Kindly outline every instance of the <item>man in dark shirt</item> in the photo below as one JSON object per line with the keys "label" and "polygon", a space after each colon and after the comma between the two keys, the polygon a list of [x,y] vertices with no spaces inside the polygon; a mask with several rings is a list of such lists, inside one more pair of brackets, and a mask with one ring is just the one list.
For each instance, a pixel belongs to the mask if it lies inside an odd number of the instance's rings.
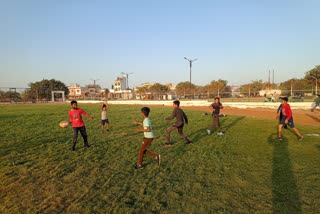
{"label": "man in dark shirt", "polygon": [[167,146],[171,146],[170,141],[170,136],[171,132],[175,130],[175,129],[179,129],[178,130],[179,135],[187,141],[187,144],[192,144],[192,142],[183,134],[184,120],[187,125],[188,123],[188,119],[186,115],[183,110],[179,108],[180,104],[180,101],[174,101],[173,104],[174,111],[173,111],[171,116],[167,118],[164,119],[167,120],[171,120],[174,118],[176,118],[176,122],[167,129],[167,139],[165,144],[163,145]]}
{"label": "man in dark shirt", "polygon": [[218,135],[225,135],[221,132],[220,123],[219,117],[223,117],[226,115],[224,114],[220,114],[220,109],[223,109],[223,105],[220,102],[220,98],[216,97],[215,100],[216,101],[209,106],[209,107],[212,111],[213,122],[212,123],[209,129],[207,129],[208,134],[210,135],[213,128],[215,126],[217,127]]}

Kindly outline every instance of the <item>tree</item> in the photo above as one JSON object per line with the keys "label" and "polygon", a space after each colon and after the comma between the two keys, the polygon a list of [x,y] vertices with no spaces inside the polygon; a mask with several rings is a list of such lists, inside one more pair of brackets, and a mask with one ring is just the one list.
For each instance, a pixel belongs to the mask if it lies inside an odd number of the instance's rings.
{"label": "tree", "polygon": [[[65,83],[62,82],[58,80],[52,79],[48,80],[46,79],[42,79],[44,80],[32,83],[30,83],[28,84],[30,88],[29,95],[32,99],[43,99],[50,100],[51,98],[51,92],[57,90],[66,92],[65,93],[65,95],[69,94],[69,91],[65,84]],[[60,94],[56,94],[56,96],[61,96]]]}
{"label": "tree", "polygon": [[165,94],[168,90],[168,86],[160,84],[161,83],[156,83],[152,85],[149,89],[151,93],[160,94],[158,95],[162,94]]}
{"label": "tree", "polygon": [[[250,82],[252,83],[243,85],[240,87],[240,91],[241,93],[245,93],[245,94],[249,93],[249,85],[250,85],[250,93],[253,94],[258,94],[260,90],[266,89],[268,85],[268,83],[264,82],[262,81],[264,80],[254,80],[256,81],[252,81]],[[269,86],[274,89],[277,88],[277,87],[278,86],[274,85]]]}
{"label": "tree", "polygon": [[228,84],[228,82],[229,81],[220,79],[217,81],[214,80],[209,84],[204,87],[209,91],[209,95],[210,97],[217,96],[219,91],[219,95],[225,97],[230,97],[231,95],[232,88],[226,84]]}
{"label": "tree", "polygon": [[193,84],[191,84],[191,91],[190,88],[190,82],[186,81],[185,82],[181,82],[176,85],[176,95],[181,96],[188,96],[193,95],[193,91],[196,86]]}
{"label": "tree", "polygon": [[318,66],[314,66],[316,67],[310,70],[305,73],[305,77],[303,77],[307,80],[311,81],[315,81],[315,79],[318,79],[319,81],[320,77],[320,65],[316,65]]}

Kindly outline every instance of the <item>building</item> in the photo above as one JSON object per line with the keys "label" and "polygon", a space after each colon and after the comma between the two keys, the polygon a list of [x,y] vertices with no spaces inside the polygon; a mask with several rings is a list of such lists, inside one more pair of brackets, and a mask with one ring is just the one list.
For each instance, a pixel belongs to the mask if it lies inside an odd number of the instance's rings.
{"label": "building", "polygon": [[118,77],[114,82],[114,89],[110,89],[109,91],[108,98],[115,99],[132,99],[135,97],[134,92],[133,90],[127,88],[126,78],[121,76],[122,77]]}
{"label": "building", "polygon": [[118,77],[116,81],[115,79],[114,90],[117,91],[127,90],[126,78],[121,76],[122,77]]}
{"label": "building", "polygon": [[81,89],[80,85],[79,85],[75,83],[68,87],[69,93],[69,98],[75,98],[73,99],[80,98],[82,96]]}

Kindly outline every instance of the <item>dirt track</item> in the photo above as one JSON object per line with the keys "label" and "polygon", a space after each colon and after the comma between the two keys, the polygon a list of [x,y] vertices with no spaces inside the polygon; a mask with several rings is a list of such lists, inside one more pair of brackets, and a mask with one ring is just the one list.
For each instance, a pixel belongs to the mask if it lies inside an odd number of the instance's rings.
{"label": "dirt track", "polygon": [[[220,111],[222,112],[220,113],[245,116],[257,118],[263,118],[268,119],[275,120],[276,116],[277,116],[276,112],[276,108],[275,110],[269,109],[255,108],[257,109],[243,109],[226,107]],[[292,110],[293,112],[293,116],[295,124],[296,123],[310,125],[315,126],[319,126],[320,128],[320,115],[318,109],[314,112],[303,110]],[[200,110],[204,111],[209,112],[209,107],[196,106],[184,107],[182,106],[183,109]]]}

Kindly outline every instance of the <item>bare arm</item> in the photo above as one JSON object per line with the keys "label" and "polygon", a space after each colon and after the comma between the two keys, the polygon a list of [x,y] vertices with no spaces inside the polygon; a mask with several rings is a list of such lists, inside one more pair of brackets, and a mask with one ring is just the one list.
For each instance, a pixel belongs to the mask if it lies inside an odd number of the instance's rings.
{"label": "bare arm", "polygon": [[183,111],[183,116],[186,124],[188,124],[188,119],[185,113]]}
{"label": "bare arm", "polygon": [[135,127],[135,131],[142,132],[150,132],[150,128],[149,125],[146,129],[136,128]]}
{"label": "bare arm", "polygon": [[139,125],[143,125],[143,123],[135,121],[136,120],[131,121],[133,122],[133,124]]}

